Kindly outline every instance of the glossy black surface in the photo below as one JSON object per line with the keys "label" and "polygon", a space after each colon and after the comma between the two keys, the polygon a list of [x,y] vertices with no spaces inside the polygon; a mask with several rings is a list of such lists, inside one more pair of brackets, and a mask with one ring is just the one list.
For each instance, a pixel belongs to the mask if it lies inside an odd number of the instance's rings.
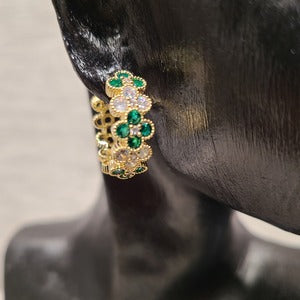
{"label": "glossy black surface", "polygon": [[[148,83],[148,93],[155,103],[150,114],[156,125],[156,140],[152,143],[155,153],[150,164],[150,171],[129,181],[105,177],[105,189],[92,213],[70,223],[30,227],[20,232],[11,242],[6,259],[6,300],[117,299],[123,300],[152,299],[270,299],[275,300],[300,299],[300,251],[271,244],[253,237],[241,226],[233,215],[231,208],[251,215],[293,232],[300,234],[299,173],[300,71],[300,5],[298,1],[257,0],[207,1],[181,0],[143,1],[58,0],[54,2],[68,53],[77,72],[91,93],[105,99],[104,82],[110,74],[119,69],[127,69],[145,78]],[[108,209],[99,204],[108,202]]]}

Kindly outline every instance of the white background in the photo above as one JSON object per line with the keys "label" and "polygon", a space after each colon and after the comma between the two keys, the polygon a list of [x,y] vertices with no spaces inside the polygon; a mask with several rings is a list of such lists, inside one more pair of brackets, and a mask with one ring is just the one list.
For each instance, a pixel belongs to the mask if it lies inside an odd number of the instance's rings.
{"label": "white background", "polygon": [[[50,0],[0,0],[0,166],[0,255],[3,257],[6,246],[12,234],[25,224],[55,220],[73,216],[86,210],[96,199],[100,177],[98,169],[94,139],[86,90],[74,72],[65,51],[53,8]],[[0,289],[2,289],[2,258],[1,261]]]}

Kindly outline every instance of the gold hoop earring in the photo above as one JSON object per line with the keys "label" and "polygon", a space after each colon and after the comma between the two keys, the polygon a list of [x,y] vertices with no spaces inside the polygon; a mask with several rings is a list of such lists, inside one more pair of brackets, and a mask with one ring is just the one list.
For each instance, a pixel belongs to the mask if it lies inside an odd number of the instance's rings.
{"label": "gold hoop earring", "polygon": [[152,155],[152,148],[145,142],[154,136],[155,127],[153,122],[143,116],[151,109],[152,103],[150,98],[144,94],[147,83],[143,78],[135,76],[132,73],[122,70],[117,72],[106,81],[105,89],[107,96],[112,100],[107,104],[94,95],[91,100],[91,106],[95,113],[93,118],[94,126],[96,129],[96,137],[97,145],[99,149],[98,154],[101,165],[102,172],[120,179],[128,179],[138,174],[145,173],[148,169],[147,162]]}

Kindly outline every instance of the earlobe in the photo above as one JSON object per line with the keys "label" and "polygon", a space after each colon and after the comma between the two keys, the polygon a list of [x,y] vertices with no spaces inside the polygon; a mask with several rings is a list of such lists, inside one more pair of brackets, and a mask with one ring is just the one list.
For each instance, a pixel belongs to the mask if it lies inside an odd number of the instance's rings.
{"label": "earlobe", "polygon": [[124,47],[122,47],[123,41],[120,33],[123,20],[121,20],[119,12],[123,4],[119,3],[111,4],[111,1],[105,1],[53,0],[66,49],[73,66],[80,78],[92,94],[101,97],[105,97],[105,81],[114,70],[121,69],[120,65],[124,65],[123,57]]}

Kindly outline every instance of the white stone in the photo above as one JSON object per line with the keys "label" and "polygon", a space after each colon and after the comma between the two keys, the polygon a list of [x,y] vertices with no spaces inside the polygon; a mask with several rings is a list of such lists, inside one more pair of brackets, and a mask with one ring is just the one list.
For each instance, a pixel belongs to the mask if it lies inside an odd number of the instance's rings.
{"label": "white stone", "polygon": [[136,153],[135,152],[131,152],[129,156],[129,160],[136,163],[138,159],[138,157]]}
{"label": "white stone", "polygon": [[138,155],[140,159],[145,159],[150,156],[151,152],[150,147],[148,146],[144,146],[138,151]]}
{"label": "white stone", "polygon": [[136,98],[132,99],[130,99],[129,102],[130,106],[133,108],[136,106],[137,102]]}
{"label": "white stone", "polygon": [[137,162],[138,161],[128,161],[125,163],[125,167],[129,169],[132,169],[136,166]]}
{"label": "white stone", "polygon": [[122,149],[118,150],[115,154],[115,159],[120,162],[122,162],[127,160],[129,155],[129,151],[126,149]]}
{"label": "white stone", "polygon": [[140,130],[139,126],[133,126],[130,130],[130,135],[134,136],[138,136],[140,132]]}
{"label": "white stone", "polygon": [[128,108],[128,104],[127,100],[123,97],[118,97],[114,99],[112,104],[114,108],[117,112],[121,112],[121,113],[126,111]]}
{"label": "white stone", "polygon": [[137,95],[137,90],[133,87],[129,86],[125,86],[123,89],[123,93],[124,97],[125,97],[130,100],[135,100]]}
{"label": "white stone", "polygon": [[150,99],[146,96],[144,95],[140,95],[139,97],[138,95],[137,102],[138,108],[143,111],[148,111],[151,107],[151,103]]}
{"label": "white stone", "polygon": [[123,85],[127,84],[131,84],[132,82],[133,81],[129,78],[122,78],[122,81]]}

